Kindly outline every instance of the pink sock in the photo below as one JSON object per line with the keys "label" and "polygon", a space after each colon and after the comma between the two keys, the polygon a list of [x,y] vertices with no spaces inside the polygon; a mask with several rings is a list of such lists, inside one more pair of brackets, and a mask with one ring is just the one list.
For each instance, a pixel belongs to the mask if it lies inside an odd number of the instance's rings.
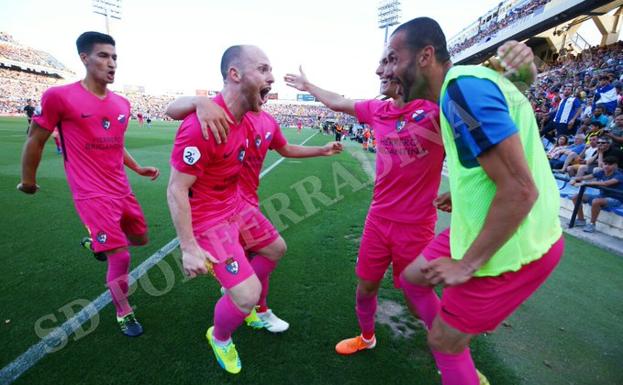
{"label": "pink sock", "polygon": [[220,341],[228,341],[231,335],[242,323],[247,314],[243,312],[234,304],[229,295],[223,295],[215,305],[214,318],[214,323],[213,336]]}
{"label": "pink sock", "polygon": [[127,299],[128,287],[128,273],[130,261],[130,254],[128,250],[124,250],[116,253],[107,255],[108,267],[106,278],[107,285],[111,294],[113,303],[116,309],[117,316],[124,316],[132,312],[132,309],[129,304]]}
{"label": "pink sock", "polygon": [[375,316],[377,305],[377,297],[376,293],[372,295],[367,295],[361,292],[358,287],[356,294],[356,313],[363,337],[369,340],[374,335],[375,329]]}
{"label": "pink sock", "polygon": [[431,329],[432,323],[436,316],[440,310],[440,301],[432,286],[424,286],[412,284],[406,280],[402,273],[400,276],[400,285],[407,299],[417,311],[418,315],[424,322],[429,330]]}
{"label": "pink sock", "polygon": [[432,351],[438,368],[441,373],[442,381],[442,385],[479,385],[479,379],[468,347],[463,352],[456,355]]}
{"label": "pink sock", "polygon": [[277,262],[271,260],[261,255],[257,255],[252,258],[250,263],[262,285],[262,290],[260,294],[260,298],[258,304],[263,308],[267,308],[266,300],[268,292],[270,275],[277,265]]}

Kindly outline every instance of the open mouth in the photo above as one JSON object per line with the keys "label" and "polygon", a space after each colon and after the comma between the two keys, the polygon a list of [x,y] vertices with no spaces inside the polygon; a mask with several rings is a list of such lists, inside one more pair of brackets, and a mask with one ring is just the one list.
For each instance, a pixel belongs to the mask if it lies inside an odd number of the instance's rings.
{"label": "open mouth", "polygon": [[271,89],[271,87],[265,87],[260,90],[260,97],[262,104],[265,104],[267,102],[269,93],[270,93]]}

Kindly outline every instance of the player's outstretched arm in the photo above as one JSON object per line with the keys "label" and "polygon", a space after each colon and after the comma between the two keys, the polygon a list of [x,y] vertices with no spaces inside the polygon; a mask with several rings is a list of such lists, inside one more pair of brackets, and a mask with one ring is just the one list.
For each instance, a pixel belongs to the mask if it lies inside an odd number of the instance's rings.
{"label": "player's outstretched arm", "polygon": [[293,158],[303,158],[323,156],[329,156],[339,154],[343,148],[342,144],[338,142],[330,142],[323,146],[305,146],[289,144],[275,150],[284,157]]}
{"label": "player's outstretched arm", "polygon": [[197,177],[179,172],[174,168],[172,168],[169,182],[167,190],[167,199],[172,220],[178,236],[182,253],[182,260],[185,272],[188,276],[193,277],[199,274],[205,274],[209,272],[205,262],[219,262],[199,246],[193,234],[189,196],[189,191],[191,187],[196,181]]}
{"label": "player's outstretched arm", "polygon": [[139,175],[149,177],[153,180],[156,180],[160,174],[159,168],[153,167],[144,167],[140,166],[127,150],[124,147],[124,165],[129,168],[135,172]]}
{"label": "player's outstretched arm", "polygon": [[43,149],[46,142],[50,136],[51,132],[42,128],[36,123],[32,121],[28,137],[24,146],[22,156],[22,171],[21,182],[17,185],[18,190],[28,194],[35,194],[39,187],[36,183],[36,172],[40,162]]}
{"label": "player's outstretched arm", "polygon": [[299,70],[299,74],[286,74],[284,78],[287,85],[301,91],[308,92],[318,100],[332,110],[339,112],[343,112],[353,116],[355,116],[355,102],[336,93],[321,88],[309,82],[300,65]]}
{"label": "player's outstretched arm", "polygon": [[165,112],[171,118],[177,120],[181,120],[190,114],[196,111],[204,139],[209,140],[209,131],[212,133],[217,143],[226,142],[229,131],[229,124],[234,123],[220,106],[213,102],[210,98],[202,96],[197,96],[193,97],[189,96],[178,98],[169,104]]}

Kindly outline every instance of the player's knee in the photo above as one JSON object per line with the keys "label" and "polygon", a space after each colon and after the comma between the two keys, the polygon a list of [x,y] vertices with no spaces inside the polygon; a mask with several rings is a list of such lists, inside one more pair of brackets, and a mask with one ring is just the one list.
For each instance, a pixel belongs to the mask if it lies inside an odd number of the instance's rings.
{"label": "player's knee", "polygon": [[287,252],[287,246],[284,239],[281,237],[279,237],[267,247],[258,253],[265,256],[271,260],[276,261],[280,260]]}
{"label": "player's knee", "polygon": [[258,279],[257,278],[253,279],[250,279],[249,282],[245,283],[245,288],[236,292],[232,297],[232,299],[241,310],[245,312],[250,312],[253,308],[259,301],[261,290],[261,285]]}

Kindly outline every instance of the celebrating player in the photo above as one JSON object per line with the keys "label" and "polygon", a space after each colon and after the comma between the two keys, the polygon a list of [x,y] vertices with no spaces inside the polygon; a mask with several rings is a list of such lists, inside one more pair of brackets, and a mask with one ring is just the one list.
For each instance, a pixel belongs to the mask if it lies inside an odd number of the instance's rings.
{"label": "celebrating player", "polygon": [[50,88],[43,94],[41,114],[34,117],[22,157],[22,177],[18,189],[29,194],[35,194],[39,187],[36,183],[36,173],[45,143],[56,126],[59,133],[67,178],[78,214],[94,238],[92,251],[104,254],[109,262],[106,279],[116,310],[117,320],[123,334],[130,336],[140,336],[143,330],[127,300],[130,257],[128,245],[145,245],[148,240],[146,223],[141,209],[132,191],[123,166],[127,166],[138,174],[156,180],[160,171],[153,167],[141,167],[124,148],[124,136],[130,116],[130,104],[126,99],[108,90],[106,85],[113,83],[117,66],[115,42],[111,36],[95,32],[84,32],[77,40],[77,47],[80,58],[86,69],[86,77],[81,81],[63,86]]}
{"label": "celebrating player", "polygon": [[355,102],[336,93],[325,90],[309,82],[300,67],[299,74],[287,74],[285,80],[287,84],[301,91],[308,92],[334,111],[347,113],[373,128],[379,145],[376,161],[376,176],[373,197],[364,228],[356,268],[358,279],[355,309],[361,332],[358,336],[341,341],[336,346],[337,353],[347,355],[376,347],[375,319],[378,291],[383,277],[391,262],[393,266],[394,286],[399,287],[399,274],[423,249],[434,238],[434,228],[437,216],[433,203],[439,187],[444,153],[438,129],[438,119],[439,109],[435,103],[424,100],[415,100],[408,103],[403,102],[398,92],[398,85],[387,70],[387,58],[384,51],[376,71],[381,81],[380,94],[387,96],[388,100],[370,100]]}
{"label": "celebrating player", "polygon": [[[391,37],[388,54],[389,66],[400,84],[406,102],[422,97],[441,104],[441,129],[447,156],[453,212],[450,232],[444,231],[424,250],[423,254],[406,268],[401,277],[402,288],[421,318],[429,325],[428,342],[445,385],[478,384],[479,380],[469,349],[469,342],[474,335],[494,329],[536,290],[547,278],[559,262],[564,248],[559,219],[559,194],[540,140],[538,127],[529,102],[509,79],[502,74],[484,67],[470,66],[452,66],[446,46],[446,39],[438,24],[430,18],[416,18],[398,27]],[[530,48],[515,42],[507,42],[498,52],[511,77],[534,78],[536,73]],[[445,286],[441,302],[433,290],[438,283]]]}
{"label": "celebrating player", "polygon": [[[288,143],[275,119],[264,111],[247,113],[246,117],[254,128],[249,146],[246,151],[243,167],[240,174],[240,184],[244,207],[239,212],[238,218],[242,245],[248,254],[252,255],[251,264],[262,285],[262,289],[258,305],[246,319],[247,324],[253,327],[265,327],[269,332],[277,333],[288,330],[289,324],[274,314],[267,304],[270,275],[286,251],[286,243],[271,223],[260,211],[258,195],[259,177],[264,161],[269,150],[274,150],[284,157],[301,158],[335,155],[343,150],[341,144],[334,142],[321,146],[301,146]],[[166,113],[174,119],[181,119],[196,110],[205,138],[209,136],[208,128],[212,129],[212,134],[217,141],[228,140],[228,125],[232,122],[219,106],[206,97],[181,97],[168,106]]]}

